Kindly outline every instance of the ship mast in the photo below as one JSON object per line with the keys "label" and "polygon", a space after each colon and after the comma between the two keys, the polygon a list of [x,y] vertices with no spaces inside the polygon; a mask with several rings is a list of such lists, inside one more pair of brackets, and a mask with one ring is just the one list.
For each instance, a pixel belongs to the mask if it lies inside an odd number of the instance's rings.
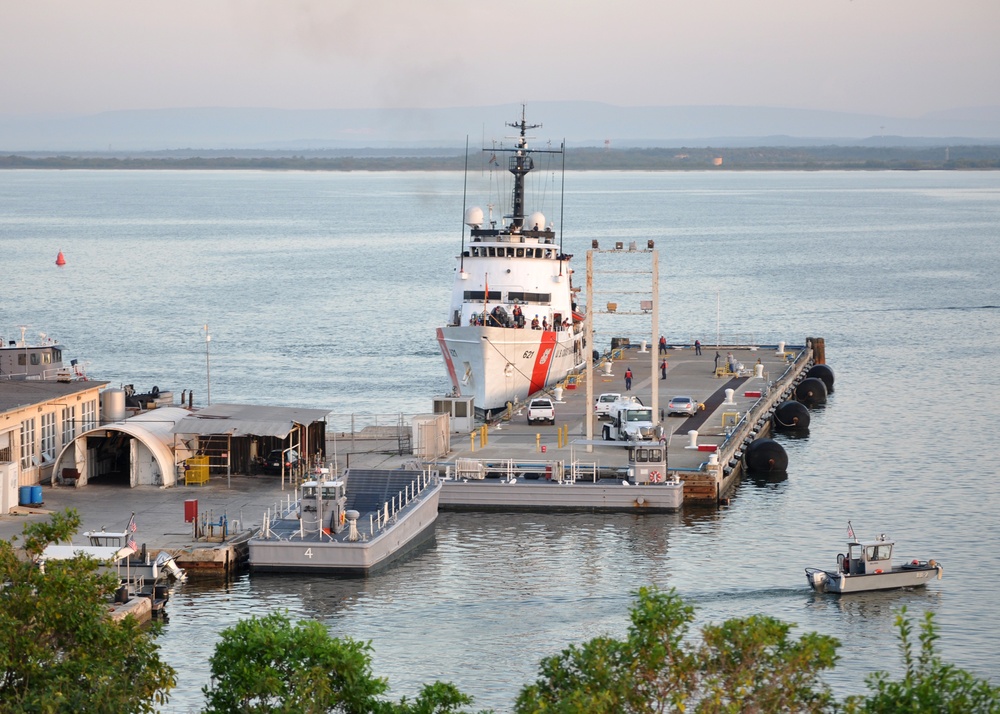
{"label": "ship mast", "polygon": [[528,129],[541,128],[541,124],[527,125],[525,115],[525,105],[522,105],[522,116],[520,121],[515,123],[508,122],[507,126],[519,129],[519,136],[517,142],[516,149],[509,158],[508,168],[514,177],[514,182],[512,202],[512,226],[519,230],[523,227],[524,215],[524,178],[534,167],[533,161],[527,149],[527,140],[526,133]]}

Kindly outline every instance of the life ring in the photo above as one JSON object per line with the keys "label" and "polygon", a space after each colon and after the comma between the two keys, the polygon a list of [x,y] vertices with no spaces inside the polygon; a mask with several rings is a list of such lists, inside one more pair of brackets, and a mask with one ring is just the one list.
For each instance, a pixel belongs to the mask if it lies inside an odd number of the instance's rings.
{"label": "life ring", "polygon": [[877,569],[873,572],[876,574],[882,574],[883,572],[883,570],[881,569]]}
{"label": "life ring", "polygon": [[663,478],[659,471],[650,471],[649,478],[650,482],[657,483],[662,482]]}

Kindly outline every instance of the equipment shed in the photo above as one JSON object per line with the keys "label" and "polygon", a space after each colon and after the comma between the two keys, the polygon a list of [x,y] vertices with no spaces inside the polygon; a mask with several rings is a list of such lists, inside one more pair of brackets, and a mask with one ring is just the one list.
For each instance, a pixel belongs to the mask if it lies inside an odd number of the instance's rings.
{"label": "equipment shed", "polygon": [[183,444],[175,443],[173,427],[190,413],[185,408],[165,407],[144,412],[124,420],[106,423],[84,431],[63,447],[56,458],[52,482],[56,484],[83,486],[98,479],[103,483],[131,486],[146,485],[174,486],[178,474],[176,465],[192,454]]}
{"label": "equipment shed", "polygon": [[330,411],[290,407],[225,404],[216,404],[188,415],[174,427],[174,433],[198,453],[209,456],[212,469],[223,465],[235,473],[254,473],[260,469],[263,458],[272,450],[294,450],[307,464],[314,455],[322,459],[325,452],[326,417]]}

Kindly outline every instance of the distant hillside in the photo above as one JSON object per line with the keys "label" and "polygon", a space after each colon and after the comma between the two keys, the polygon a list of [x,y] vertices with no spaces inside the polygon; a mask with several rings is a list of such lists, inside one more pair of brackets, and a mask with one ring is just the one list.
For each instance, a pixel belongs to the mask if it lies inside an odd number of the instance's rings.
{"label": "distant hillside", "polygon": [[[974,146],[922,147],[862,147],[858,146],[780,147],[626,148],[569,147],[565,167],[570,171],[605,170],[683,171],[770,170],[1000,170],[1000,144]],[[304,152],[256,151],[217,151],[136,152],[130,155],[110,155],[105,152],[84,152],[54,155],[41,152],[0,155],[0,169],[224,170],[373,171],[461,171],[467,165],[464,153],[442,150],[360,150],[342,149]],[[476,150],[470,157],[470,165],[476,170],[486,160],[486,153]]]}
{"label": "distant hillside", "polygon": [[[303,110],[298,111],[254,108],[193,108],[110,112],[93,115],[0,115],[0,153],[36,151],[128,151],[242,149],[281,151],[402,147],[422,149],[463,146],[467,135],[473,146],[505,136],[504,122],[517,120],[522,109],[517,105],[439,109]],[[532,133],[541,141],[567,141],[569,146],[613,147],[740,146],[950,146],[1000,143],[1000,107],[965,108],[930,114],[914,119],[770,107],[620,107],[594,102],[539,102],[527,106],[528,119],[544,126]]]}

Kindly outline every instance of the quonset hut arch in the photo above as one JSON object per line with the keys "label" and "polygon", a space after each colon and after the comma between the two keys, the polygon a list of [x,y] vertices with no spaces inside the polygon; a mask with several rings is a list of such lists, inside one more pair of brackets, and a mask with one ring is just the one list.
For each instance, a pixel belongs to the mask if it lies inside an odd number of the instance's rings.
{"label": "quonset hut arch", "polygon": [[116,482],[125,485],[121,468],[125,455],[124,448],[127,443],[128,486],[147,485],[173,486],[176,482],[175,458],[182,459],[189,455],[180,453],[187,450],[175,443],[173,429],[179,421],[191,413],[185,409],[174,407],[163,407],[143,413],[125,420],[102,425],[76,435],[56,456],[52,482],[68,483],[75,472],[77,485],[84,486],[92,479],[117,474]]}

